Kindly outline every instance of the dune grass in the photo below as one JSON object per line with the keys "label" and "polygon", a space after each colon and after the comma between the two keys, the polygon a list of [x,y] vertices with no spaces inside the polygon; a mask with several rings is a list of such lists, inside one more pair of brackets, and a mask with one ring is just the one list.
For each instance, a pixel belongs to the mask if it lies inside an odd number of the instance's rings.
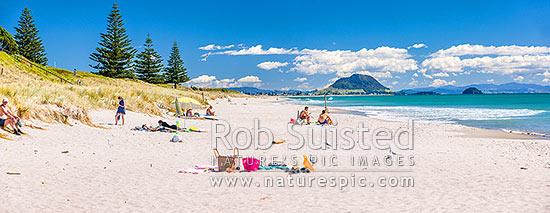
{"label": "dune grass", "polygon": [[[154,115],[161,115],[167,111],[174,111],[171,105],[177,97],[185,96],[193,98],[206,105],[209,100],[231,96],[245,96],[237,92],[217,90],[194,91],[186,87],[174,89],[167,85],[155,85],[136,80],[120,79],[114,79],[101,76],[90,73],[77,71],[76,77],[72,71],[56,68],[47,67],[48,70],[72,82],[81,81],[83,86],[62,83],[55,77],[35,67],[21,62],[4,52],[0,52],[0,68],[3,72],[0,76],[0,97],[6,97],[10,99],[11,108],[16,111],[18,115],[24,119],[36,119],[47,122],[56,122],[67,123],[67,119],[74,119],[86,124],[92,125],[88,115],[88,110],[101,109],[116,110],[116,97],[121,96],[125,99],[127,110]],[[204,95],[205,100],[201,99]]]}

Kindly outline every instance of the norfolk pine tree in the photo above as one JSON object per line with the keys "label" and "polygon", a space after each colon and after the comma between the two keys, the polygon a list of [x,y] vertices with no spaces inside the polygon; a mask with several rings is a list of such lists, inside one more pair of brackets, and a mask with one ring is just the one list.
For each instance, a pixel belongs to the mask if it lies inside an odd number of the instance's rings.
{"label": "norfolk pine tree", "polygon": [[136,51],[131,45],[132,40],[128,38],[121,14],[117,3],[113,3],[112,10],[107,19],[108,23],[106,33],[100,33],[101,40],[98,44],[101,46],[96,48],[96,52],[90,55],[90,59],[97,63],[94,65],[89,66],[98,70],[98,74],[109,77],[120,78],[136,78],[131,67],[133,57]]}
{"label": "norfolk pine tree", "polygon": [[138,59],[133,62],[135,63],[134,68],[138,78],[149,83],[159,84],[165,82],[161,75],[163,68],[161,56],[157,53],[153,47],[153,42],[149,34],[144,45],[145,49],[135,57]]}
{"label": "norfolk pine tree", "polygon": [[189,81],[189,77],[187,76],[187,72],[185,67],[184,69],[184,63],[180,56],[179,49],[176,42],[174,42],[172,47],[170,56],[168,60],[168,65],[165,70],[166,82],[167,83],[172,83],[174,84],[174,88],[177,88],[177,84],[183,83]]}
{"label": "norfolk pine tree", "polygon": [[18,53],[31,61],[45,66],[48,60],[46,56],[45,50],[42,41],[38,35],[39,31],[35,25],[31,12],[26,6],[22,13],[18,22],[18,26],[15,27],[16,33],[14,37],[16,41],[18,48]]}

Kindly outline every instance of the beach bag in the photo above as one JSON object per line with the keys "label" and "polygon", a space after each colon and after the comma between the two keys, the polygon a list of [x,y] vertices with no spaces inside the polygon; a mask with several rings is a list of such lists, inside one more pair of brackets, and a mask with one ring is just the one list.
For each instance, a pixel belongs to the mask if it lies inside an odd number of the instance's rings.
{"label": "beach bag", "polygon": [[214,152],[216,159],[217,157],[218,165],[218,171],[224,172],[225,171],[229,168],[232,170],[235,170],[237,166],[237,159],[239,155],[239,150],[236,148],[234,148],[234,155],[232,156],[221,156],[216,148],[215,150],[214,148]]}
{"label": "beach bag", "polygon": [[171,142],[172,142],[176,143],[182,141],[181,137],[177,134],[176,134],[172,137]]}
{"label": "beach bag", "polygon": [[259,168],[260,164],[260,160],[259,160],[255,158],[243,158],[242,160],[243,166],[246,171],[257,171]]}

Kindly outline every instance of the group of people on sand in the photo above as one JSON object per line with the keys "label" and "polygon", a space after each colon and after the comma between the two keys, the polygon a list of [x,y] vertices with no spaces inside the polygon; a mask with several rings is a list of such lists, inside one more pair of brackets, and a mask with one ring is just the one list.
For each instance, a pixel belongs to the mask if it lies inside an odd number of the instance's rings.
{"label": "group of people on sand", "polygon": [[[119,96],[118,99],[118,107],[115,116],[115,125],[118,125],[118,121],[121,120],[122,120],[122,125],[126,124],[125,123],[125,119],[124,117],[126,113],[126,109],[124,100],[123,98]],[[212,106],[210,105],[206,110],[206,116],[215,116],[215,111],[214,111]],[[192,110],[193,109],[188,109],[185,114],[186,117],[198,117],[198,115],[194,114]],[[160,124],[161,120],[160,122],[159,120],[159,126]]]}
{"label": "group of people on sand", "polygon": [[[322,112],[319,116],[317,122],[322,125],[329,124],[327,125],[331,125],[333,124],[332,120],[326,111],[327,110],[322,110]],[[304,111],[303,109],[300,113],[300,119],[308,121],[306,122],[306,126],[310,124],[311,113],[307,110],[309,109],[308,106],[305,106]]]}
{"label": "group of people on sand", "polygon": [[23,126],[21,124],[21,119],[11,111],[8,105],[8,99],[4,97],[0,106],[0,127],[5,128],[9,126],[11,126],[12,130],[15,135],[19,135],[24,134],[19,127]]}
{"label": "group of people on sand", "polygon": [[[4,128],[8,127],[12,128],[14,134],[19,135],[24,134],[19,127],[21,127],[21,119],[11,111],[8,105],[8,99],[4,97],[0,106],[0,127]],[[115,116],[115,125],[117,125],[119,120],[122,119],[122,125],[126,124],[125,123],[126,106],[123,98],[119,96],[118,99],[118,107]],[[322,125],[326,124],[330,125],[333,124],[332,120],[326,111],[322,109],[322,113],[318,116],[317,122]],[[157,127],[152,127],[151,130],[156,130],[160,128],[164,128],[177,130],[177,125],[170,125],[160,119],[158,122],[159,126]],[[311,115],[307,106],[300,113],[300,119],[307,121],[306,124],[310,124]],[[206,110],[206,116],[216,116],[212,106],[209,106]],[[186,113],[186,117],[197,117],[190,108]]]}
{"label": "group of people on sand", "polygon": [[[192,109],[188,109],[185,114],[185,117],[199,117],[198,114],[193,113]],[[211,106],[209,106],[206,111],[205,115],[208,116],[215,116],[215,112],[213,111],[213,107]]]}

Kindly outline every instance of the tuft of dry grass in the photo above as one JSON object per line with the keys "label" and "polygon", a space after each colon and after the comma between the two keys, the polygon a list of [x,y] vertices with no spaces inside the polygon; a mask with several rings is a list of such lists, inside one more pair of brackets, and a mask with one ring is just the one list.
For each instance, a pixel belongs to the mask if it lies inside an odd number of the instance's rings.
{"label": "tuft of dry grass", "polygon": [[[174,89],[164,85],[153,85],[138,80],[118,79],[109,78],[85,72],[78,72],[76,77],[71,71],[55,68],[46,68],[70,81],[80,80],[83,86],[63,84],[56,78],[36,68],[20,62],[4,52],[0,52],[0,68],[4,71],[0,76],[0,97],[6,97],[10,99],[12,110],[16,110],[18,115],[24,119],[36,119],[47,122],[68,123],[67,119],[75,119],[85,124],[92,125],[88,115],[88,110],[99,109],[106,109],[115,110],[117,105],[117,96],[123,97],[127,106],[127,110],[154,115],[161,115],[165,110],[174,111],[171,105],[177,97],[191,97],[206,105],[209,100],[231,96],[245,96],[235,92],[209,91],[194,91],[186,87]],[[205,100],[201,99],[204,94]]]}

